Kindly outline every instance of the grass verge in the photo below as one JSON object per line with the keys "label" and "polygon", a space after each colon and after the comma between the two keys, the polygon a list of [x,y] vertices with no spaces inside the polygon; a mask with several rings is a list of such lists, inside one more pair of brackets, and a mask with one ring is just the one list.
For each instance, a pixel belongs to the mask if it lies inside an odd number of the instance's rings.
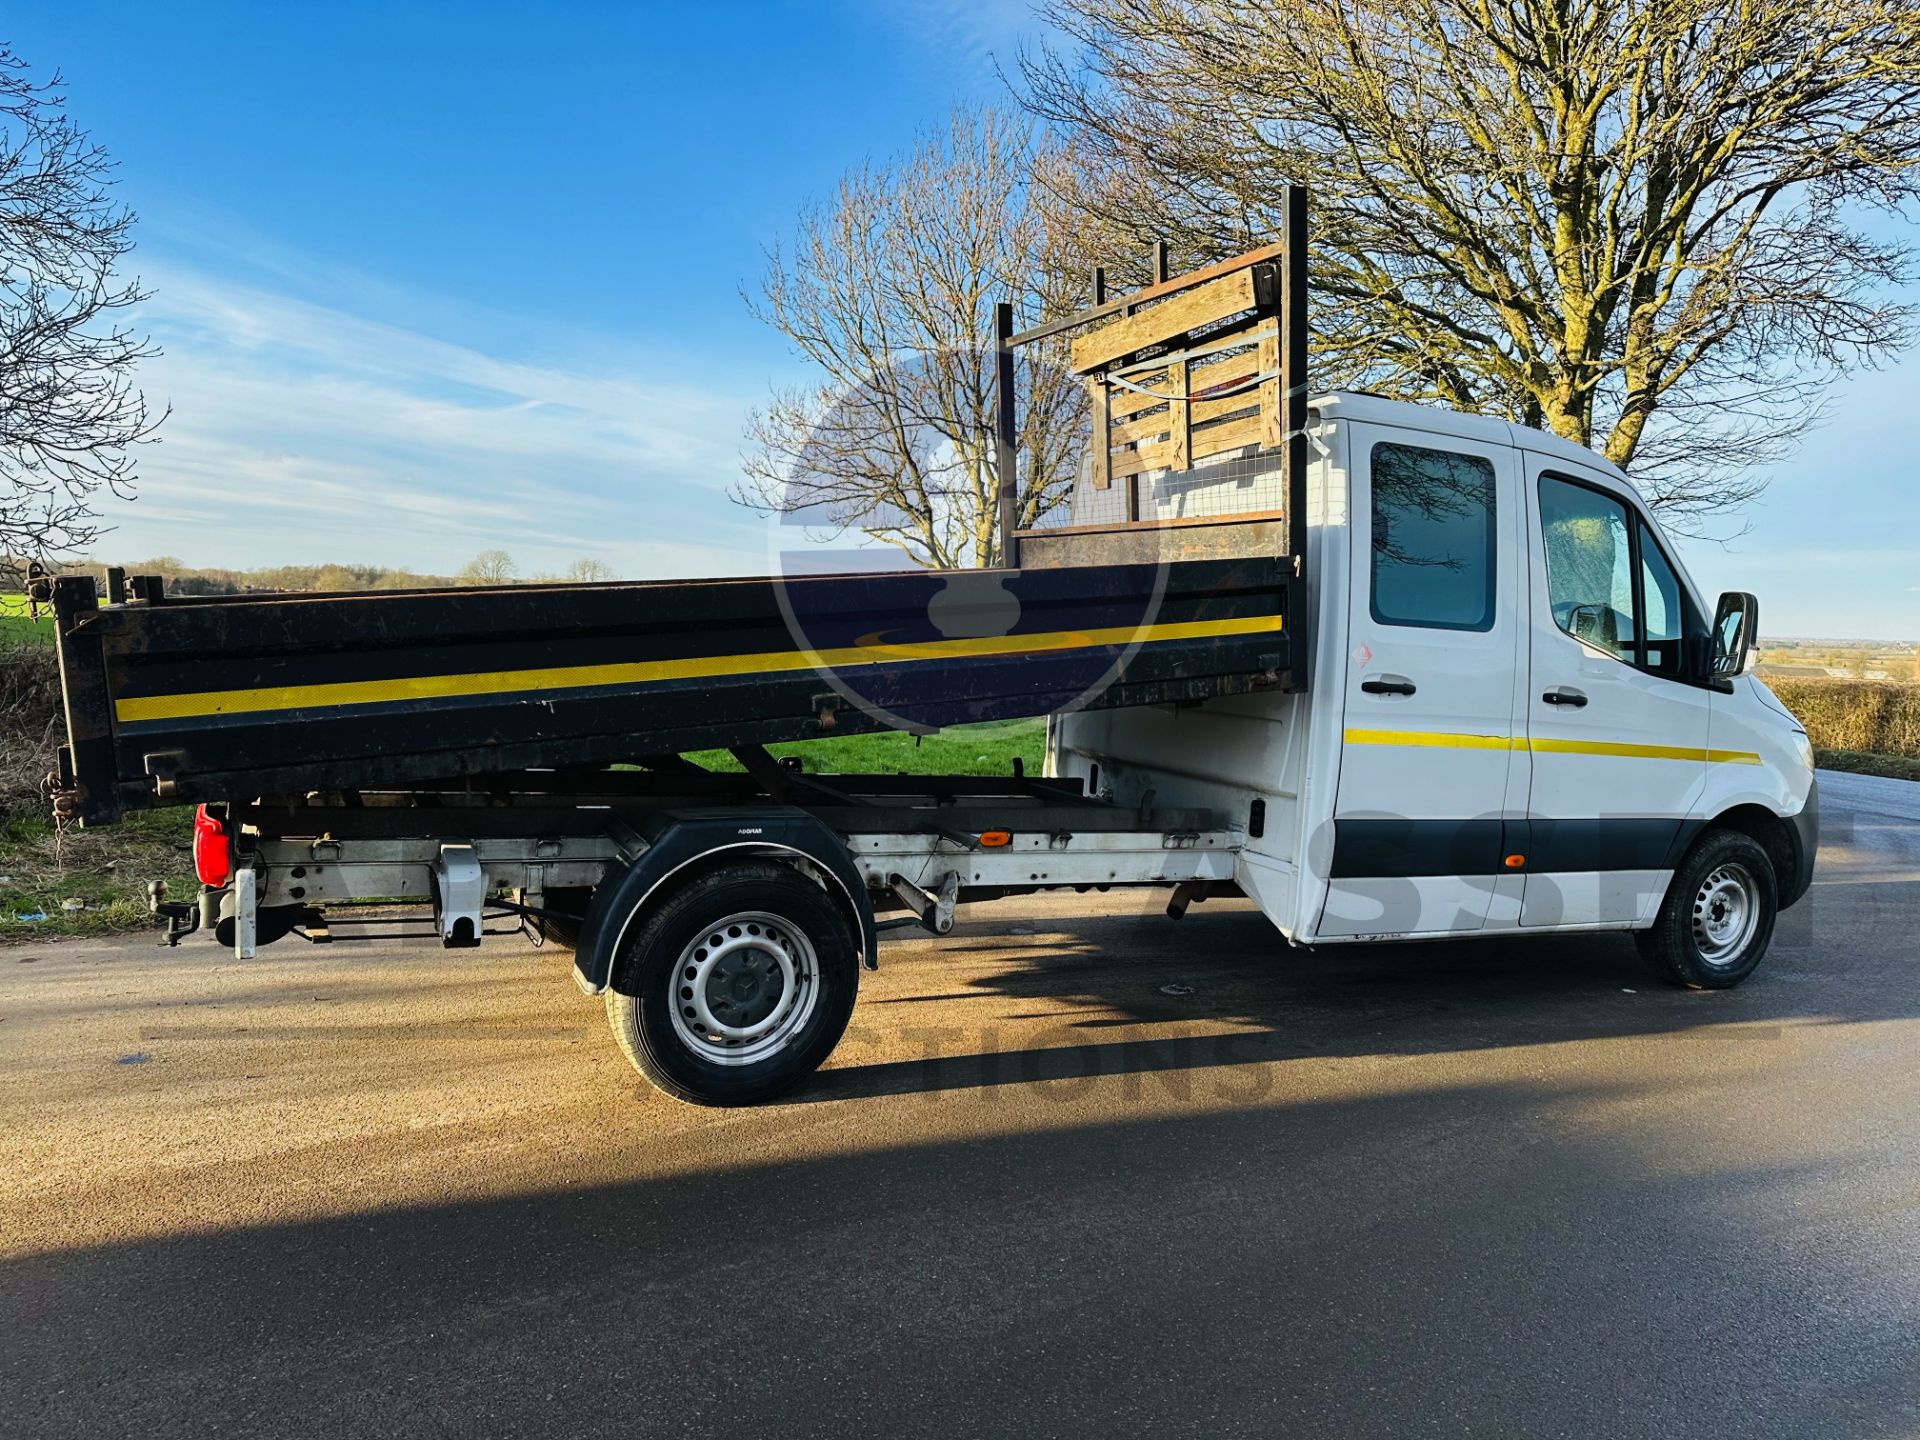
{"label": "grass verge", "polygon": [[1816,764],[1820,767],[1845,772],[1920,782],[1920,757],[1879,754],[1844,750],[1816,749],[1815,754]]}
{"label": "grass verge", "polygon": [[152,927],[145,888],[151,879],[165,879],[174,898],[187,898],[198,892],[190,857],[191,809],[176,808],[132,814],[113,827],[87,830],[71,827],[58,833],[49,818],[35,812],[17,812],[0,823],[0,942],[119,933]]}

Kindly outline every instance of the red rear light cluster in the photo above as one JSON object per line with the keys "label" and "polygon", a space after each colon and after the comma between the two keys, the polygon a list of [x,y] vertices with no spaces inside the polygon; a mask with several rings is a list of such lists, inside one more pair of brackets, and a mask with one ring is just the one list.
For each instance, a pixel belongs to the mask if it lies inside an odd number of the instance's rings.
{"label": "red rear light cluster", "polygon": [[207,886],[217,888],[227,883],[231,873],[231,848],[224,823],[208,814],[206,804],[198,806],[194,817],[192,849],[195,871],[200,881]]}

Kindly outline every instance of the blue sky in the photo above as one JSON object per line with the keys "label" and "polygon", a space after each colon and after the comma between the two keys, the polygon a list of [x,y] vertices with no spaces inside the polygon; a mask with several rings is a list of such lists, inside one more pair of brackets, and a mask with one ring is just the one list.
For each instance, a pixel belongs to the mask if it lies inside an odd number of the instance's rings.
{"label": "blue sky", "polygon": [[[489,546],[506,547],[528,572],[591,556],[630,576],[722,575],[767,568],[767,524],[728,501],[746,415],[774,383],[801,377],[779,340],[749,317],[738,293],[802,205],[859,160],[893,151],[958,100],[1001,94],[992,61],[1010,57],[1032,25],[1020,0],[818,0],[796,5],[111,4],[73,0],[14,14],[8,37],[37,72],[64,71],[74,114],[120,160],[123,197],[141,214],[137,270],[156,292],[144,319],[167,352],[144,369],[142,386],[175,407],[162,444],[144,452],[140,500],[108,507],[103,557],[131,560],[165,552],[204,566],[338,560],[447,571]],[[1770,633],[1920,637],[1919,356],[1841,384],[1830,424],[1778,473],[1740,541],[1682,546],[1702,587],[1758,590]]]}

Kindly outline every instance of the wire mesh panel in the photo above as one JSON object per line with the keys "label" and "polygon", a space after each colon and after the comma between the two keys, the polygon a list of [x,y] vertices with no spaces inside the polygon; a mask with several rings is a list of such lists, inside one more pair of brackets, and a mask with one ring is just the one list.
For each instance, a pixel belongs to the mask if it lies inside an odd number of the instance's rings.
{"label": "wire mesh panel", "polygon": [[1071,342],[1071,366],[1088,387],[1091,440],[1068,503],[1054,507],[1035,530],[1045,531],[1279,516],[1289,504],[1279,274],[1274,247],[1158,285],[1090,314],[1088,328]]}
{"label": "wire mesh panel", "polygon": [[1029,533],[1069,528],[1105,527],[1129,524],[1279,515],[1288,503],[1285,452],[1244,448],[1202,460],[1186,471],[1158,470],[1130,476],[1101,487],[1094,483],[1092,457],[1084,461],[1068,503],[1053,508]]}

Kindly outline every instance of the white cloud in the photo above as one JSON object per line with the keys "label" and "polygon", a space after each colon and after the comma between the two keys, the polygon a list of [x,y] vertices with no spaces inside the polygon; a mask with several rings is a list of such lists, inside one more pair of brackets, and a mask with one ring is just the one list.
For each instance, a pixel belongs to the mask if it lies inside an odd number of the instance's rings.
{"label": "white cloud", "polygon": [[999,59],[1009,71],[1021,45],[1052,33],[1036,15],[1032,0],[924,0],[918,4],[905,6],[889,3],[872,7],[876,18],[892,22],[914,34],[931,53],[957,58],[978,69],[987,80],[992,79],[991,63]]}
{"label": "white cloud", "polygon": [[155,293],[143,317],[165,352],[140,377],[149,396],[174,405],[160,444],[142,452],[139,501],[103,507],[106,522],[119,528],[98,548],[124,558],[166,551],[194,563],[244,566],[298,560],[364,561],[446,572],[482,547],[507,547],[529,571],[592,555],[624,574],[716,574],[764,568],[760,525],[723,496],[735,472],[744,397],[675,380],[527,363],[184,266],[148,267],[144,277]]}

